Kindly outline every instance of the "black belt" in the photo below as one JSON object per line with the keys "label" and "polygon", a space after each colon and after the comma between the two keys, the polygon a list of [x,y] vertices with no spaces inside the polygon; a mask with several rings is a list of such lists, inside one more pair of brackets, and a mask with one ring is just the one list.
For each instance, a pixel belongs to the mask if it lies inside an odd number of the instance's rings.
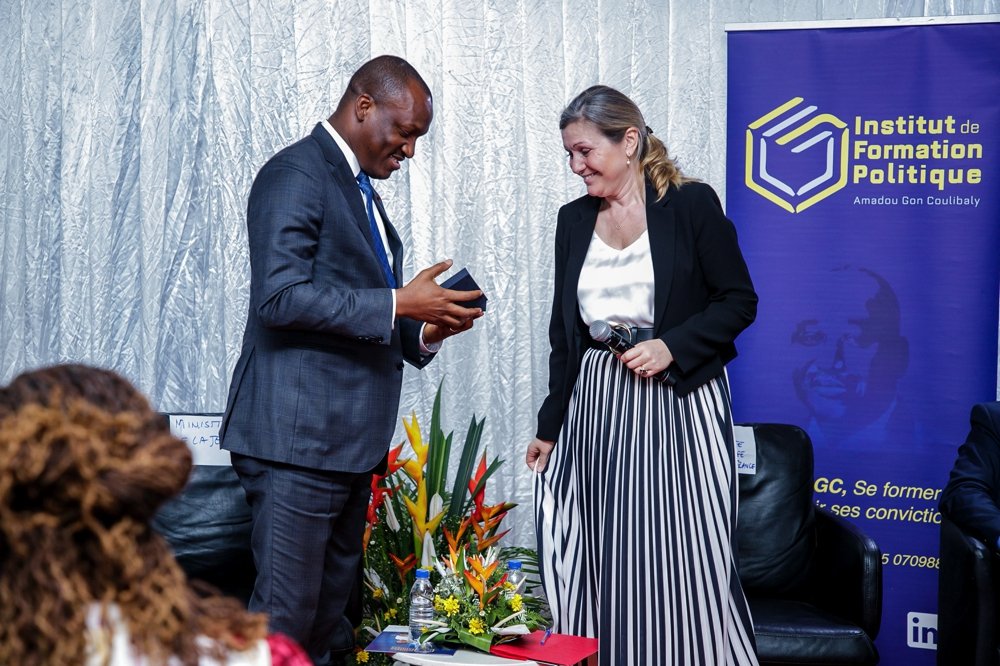
{"label": "black belt", "polygon": [[633,344],[654,339],[654,328],[629,327],[614,325],[612,327]]}
{"label": "black belt", "polygon": [[[620,335],[634,345],[640,342],[647,341],[655,338],[654,329],[652,328],[631,327],[618,324],[611,324],[612,328]],[[595,341],[588,336],[586,346],[604,350],[608,349],[606,345]]]}

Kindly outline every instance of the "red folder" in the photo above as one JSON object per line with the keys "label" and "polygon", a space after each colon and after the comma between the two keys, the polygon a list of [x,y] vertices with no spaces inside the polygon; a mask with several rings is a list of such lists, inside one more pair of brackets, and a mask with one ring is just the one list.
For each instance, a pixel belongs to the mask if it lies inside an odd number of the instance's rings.
{"label": "red folder", "polygon": [[542,645],[541,642],[546,632],[539,630],[513,641],[492,646],[490,652],[498,657],[527,660],[558,666],[573,666],[598,652],[598,639],[571,635],[551,633]]}

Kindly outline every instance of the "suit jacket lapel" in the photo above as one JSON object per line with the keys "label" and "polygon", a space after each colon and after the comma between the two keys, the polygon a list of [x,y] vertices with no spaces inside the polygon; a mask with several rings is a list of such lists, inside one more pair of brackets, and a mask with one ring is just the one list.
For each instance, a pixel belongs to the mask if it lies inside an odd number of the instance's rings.
{"label": "suit jacket lapel", "polygon": [[[319,122],[312,132],[312,136],[319,144],[326,160],[331,166],[330,172],[337,186],[341,189],[351,214],[360,231],[367,240],[373,258],[378,265],[379,261],[374,243],[366,210],[358,183],[345,157],[336,142]],[[400,259],[402,247],[396,232],[387,221],[380,199],[376,192],[375,201],[386,227],[394,259],[393,271],[398,285],[400,282]],[[399,248],[393,247],[394,239]]]}
{"label": "suit jacket lapel", "polygon": [[656,197],[656,189],[647,181],[647,227],[654,273],[654,334],[660,335],[672,282],[676,244],[676,228],[673,209],[667,205],[671,195],[670,190],[660,201],[654,201]]}

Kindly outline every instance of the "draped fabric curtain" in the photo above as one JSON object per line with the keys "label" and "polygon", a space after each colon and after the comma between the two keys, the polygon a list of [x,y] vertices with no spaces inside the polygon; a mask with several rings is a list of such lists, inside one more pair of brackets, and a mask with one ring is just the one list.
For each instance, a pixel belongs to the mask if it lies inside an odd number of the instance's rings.
{"label": "draped fabric curtain", "polygon": [[[471,270],[490,297],[489,311],[472,332],[451,340],[425,371],[406,370],[400,416],[414,411],[426,428],[436,387],[443,385],[443,425],[461,443],[472,414],[486,418],[483,440],[490,456],[507,459],[486,499],[531,502],[529,473],[521,462],[546,388],[554,223],[558,207],[584,190],[567,168],[557,125],[560,110],[577,92],[599,81],[630,94],[686,172],[711,183],[724,197],[726,73],[725,23],[998,13],[1000,0],[867,1],[619,0],[0,0],[0,263],[0,381],[5,382],[24,369],[69,360],[112,368],[133,380],[161,411],[222,411],[246,316],[249,282],[244,209],[252,177],[267,158],[329,116],[355,67],[376,54],[402,55],[420,71],[434,92],[435,120],[412,161],[378,188],[406,246],[406,276],[448,256]],[[515,541],[531,543],[533,527],[523,510],[511,519]]]}

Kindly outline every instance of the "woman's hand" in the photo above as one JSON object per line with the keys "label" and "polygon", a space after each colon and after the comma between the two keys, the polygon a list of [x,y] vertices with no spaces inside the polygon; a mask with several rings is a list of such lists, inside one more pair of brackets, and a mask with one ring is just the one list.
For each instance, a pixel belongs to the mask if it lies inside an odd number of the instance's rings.
{"label": "woman's hand", "polygon": [[664,342],[658,338],[637,343],[633,348],[621,354],[620,359],[630,370],[643,377],[654,375],[667,368],[675,360]]}
{"label": "woman's hand", "polygon": [[547,461],[551,452],[554,447],[554,442],[539,439],[535,437],[529,445],[527,451],[525,460],[528,467],[534,471],[539,473],[544,471],[547,465]]}

